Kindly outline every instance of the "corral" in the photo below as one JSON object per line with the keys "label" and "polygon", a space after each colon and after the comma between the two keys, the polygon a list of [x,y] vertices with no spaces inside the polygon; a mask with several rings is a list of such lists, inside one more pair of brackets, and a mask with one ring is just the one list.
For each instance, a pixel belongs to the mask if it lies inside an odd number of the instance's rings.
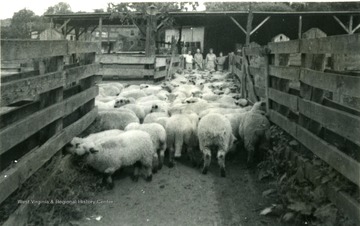
{"label": "corral", "polygon": [[[0,153],[0,203],[10,206],[17,200],[36,200],[47,199],[59,186],[57,176],[61,177],[60,182],[74,184],[78,175],[66,175],[77,170],[71,166],[68,155],[64,158],[60,150],[76,136],[80,136],[99,114],[95,102],[101,79],[120,81],[124,83],[148,83],[152,84],[182,73],[176,73],[181,66],[178,54],[167,56],[154,56],[111,54],[100,54],[99,43],[72,41],[45,41],[1,40],[1,56],[2,72],[1,76]],[[266,114],[270,121],[297,142],[289,143],[275,154],[281,158],[289,161],[304,180],[311,182],[312,186],[320,189],[342,214],[350,218],[355,225],[360,225],[359,187],[360,183],[359,142],[360,133],[359,74],[360,33],[324,37],[321,32],[316,29],[302,33],[302,38],[283,42],[270,42],[263,46],[242,48],[242,55],[235,56],[231,66],[234,76],[230,82],[240,85],[239,93],[251,103],[262,100],[266,102]],[[262,192],[290,176],[290,170],[277,181],[258,181],[258,171],[246,169],[243,153],[239,153],[228,162],[229,174],[228,178],[220,178],[215,172],[203,177],[197,169],[190,168],[187,161],[176,165],[174,169],[166,167],[159,172],[151,183],[133,183],[121,173],[115,177],[116,186],[114,191],[92,191],[91,200],[102,200],[102,203],[113,202],[108,205],[91,206],[92,213],[86,213],[75,223],[83,225],[135,224],[168,225],[231,225],[281,225],[292,224],[258,216],[262,209],[270,205],[278,197],[266,198]],[[13,207],[9,207],[14,213],[1,220],[7,225],[25,225],[32,216],[31,204],[18,203]],[[50,172],[50,176],[38,180],[39,188],[26,196],[16,196],[39,171],[45,169],[40,178]],[[335,176],[331,177],[320,171],[320,165],[332,168]],[[292,211],[299,213],[305,209],[291,207]],[[51,205],[49,220],[56,210]],[[349,184],[345,190],[338,182]],[[73,197],[66,193],[62,198]],[[55,222],[44,220],[42,224]],[[283,219],[287,211],[280,214]],[[270,153],[267,160],[274,158]],[[230,74],[218,74],[225,77]],[[40,223],[32,220],[32,224]]]}

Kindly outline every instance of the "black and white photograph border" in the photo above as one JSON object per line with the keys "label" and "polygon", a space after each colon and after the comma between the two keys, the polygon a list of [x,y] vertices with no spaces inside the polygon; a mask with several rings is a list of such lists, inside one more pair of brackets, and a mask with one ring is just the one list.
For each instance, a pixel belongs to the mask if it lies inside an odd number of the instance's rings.
{"label": "black and white photograph border", "polygon": [[360,1],[160,1],[15,0],[0,3],[1,64],[0,85],[0,226],[29,225],[77,225],[81,226],[120,225],[186,226],[190,225],[237,226],[360,226]]}

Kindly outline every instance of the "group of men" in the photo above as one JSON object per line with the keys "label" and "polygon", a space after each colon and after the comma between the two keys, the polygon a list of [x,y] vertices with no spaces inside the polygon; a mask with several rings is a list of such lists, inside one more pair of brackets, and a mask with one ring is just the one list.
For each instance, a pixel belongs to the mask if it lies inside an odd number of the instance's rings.
{"label": "group of men", "polygon": [[223,71],[224,67],[224,64],[228,56],[223,56],[222,52],[219,53],[219,57],[218,57],[213,53],[213,49],[211,47],[209,51],[204,60],[204,58],[199,48],[196,52],[193,57],[191,50],[190,52],[189,50],[187,54],[183,54],[183,56],[185,60],[185,69],[190,70],[192,70],[194,65],[195,65],[195,69],[200,70],[204,70],[213,71],[217,70],[218,71]]}

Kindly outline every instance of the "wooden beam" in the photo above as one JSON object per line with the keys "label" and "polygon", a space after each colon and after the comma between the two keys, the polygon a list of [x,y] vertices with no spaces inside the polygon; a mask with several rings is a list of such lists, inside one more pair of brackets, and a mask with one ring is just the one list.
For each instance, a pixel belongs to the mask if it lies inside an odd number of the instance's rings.
{"label": "wooden beam", "polygon": [[272,42],[268,43],[268,47],[270,50],[272,55],[273,54],[284,54],[299,53],[300,45],[300,41],[298,40],[290,40],[292,41],[280,42]]}
{"label": "wooden beam", "polygon": [[333,17],[345,31],[349,34],[350,34],[350,30],[349,32],[348,28],[346,28],[346,26],[342,23],[340,19],[337,19],[339,18],[334,15]]}
{"label": "wooden beam", "polygon": [[345,138],[353,142],[358,145],[360,145],[359,136],[360,138],[360,117],[355,116],[351,114],[335,109],[324,106],[320,104],[302,99],[299,99],[298,103],[299,111],[302,114],[320,123],[324,127]]}
{"label": "wooden beam", "polygon": [[249,46],[250,42],[250,38],[252,27],[253,17],[253,13],[251,9],[248,14],[247,22],[246,33],[246,46]]}
{"label": "wooden beam", "polygon": [[292,111],[296,113],[298,110],[298,97],[294,95],[289,94],[272,88],[269,88],[268,91],[269,91],[268,96],[269,94],[269,98],[278,103],[287,107]]}
{"label": "wooden beam", "polygon": [[98,26],[99,25],[95,25],[93,29],[92,29],[90,33],[92,34]]}
{"label": "wooden beam", "polygon": [[349,26],[348,31],[349,29],[349,34],[353,34],[353,15],[350,15],[349,22]]}
{"label": "wooden beam", "polygon": [[244,34],[246,34],[246,30],[231,16],[228,17],[242,30]]}
{"label": "wooden beam", "polygon": [[298,81],[300,77],[300,69],[297,67],[278,66],[274,66],[273,65],[269,66],[269,75],[279,78],[284,79],[296,81]]}
{"label": "wooden beam", "polygon": [[257,26],[250,32],[250,36],[251,35],[257,30],[265,23],[272,17],[269,16],[267,17]]}
{"label": "wooden beam", "polygon": [[360,24],[359,24],[352,30],[352,34],[353,33],[360,28]]}
{"label": "wooden beam", "polygon": [[310,86],[325,90],[336,93],[340,93],[342,94],[360,98],[359,88],[360,86],[360,77],[356,76],[342,75],[341,74],[329,73],[307,69],[301,69],[300,77],[300,81]]}
{"label": "wooden beam", "polygon": [[72,20],[70,19],[67,20],[63,23],[65,24],[60,25],[62,26],[57,29],[61,30],[63,28],[65,28],[67,24]]}
{"label": "wooden beam", "polygon": [[295,122],[291,121],[286,117],[279,113],[274,110],[271,110],[270,108],[269,113],[270,120],[280,127],[288,133],[295,138],[296,138],[296,128],[297,126]]}
{"label": "wooden beam", "polygon": [[155,72],[154,69],[125,69],[107,68],[105,67],[107,66],[103,67],[99,70],[98,74],[105,76],[119,76],[120,78],[123,76],[133,76],[134,78],[136,77],[153,76]]}
{"label": "wooden beam", "polygon": [[101,52],[102,46],[102,26],[103,20],[101,16],[99,19],[99,36],[100,50]]}
{"label": "wooden beam", "polygon": [[73,137],[78,135],[82,132],[93,122],[96,117],[97,113],[97,109],[95,108],[80,119],[74,123],[67,127],[61,132],[53,137],[40,147],[30,152],[21,158],[19,162],[13,167],[6,171],[1,172],[0,177],[0,190],[2,191],[0,194],[0,203],[2,202],[20,186],[35,172],[66,144],[71,141]]}
{"label": "wooden beam", "polygon": [[161,22],[157,27],[157,29],[156,27],[157,31],[165,24],[163,23],[167,21],[171,18],[169,17],[166,18],[162,21]]}
{"label": "wooden beam", "polygon": [[296,138],[305,146],[321,159],[327,163],[336,170],[348,179],[354,183],[358,186],[360,185],[360,163],[354,159],[339,150],[334,146],[330,144],[318,137],[314,134],[300,126],[297,126],[297,134]]}
{"label": "wooden beam", "polygon": [[75,29],[75,27],[72,27],[72,28],[67,31],[66,30],[66,35],[68,35],[71,31]]}
{"label": "wooden beam", "polygon": [[301,39],[302,35],[302,17],[300,14],[299,18],[298,33],[298,39]]}
{"label": "wooden beam", "polygon": [[134,56],[129,56],[113,55],[103,55],[99,56],[99,62],[102,64],[154,64],[155,62],[155,57]]}

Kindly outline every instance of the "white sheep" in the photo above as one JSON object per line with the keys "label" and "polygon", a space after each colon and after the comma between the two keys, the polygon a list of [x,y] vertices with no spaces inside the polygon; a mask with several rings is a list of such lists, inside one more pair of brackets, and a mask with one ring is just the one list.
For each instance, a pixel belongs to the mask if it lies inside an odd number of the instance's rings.
{"label": "white sheep", "polygon": [[164,128],[160,124],[156,123],[142,124],[134,123],[130,123],[125,129],[125,131],[132,130],[141,130],[145,132],[149,133],[150,136],[153,142],[154,147],[156,151],[154,155],[156,159],[153,166],[154,171],[152,172],[156,172],[158,168],[159,170],[162,168],[164,160],[164,156],[166,148],[166,132]]}
{"label": "white sheep", "polygon": [[167,120],[166,127],[167,141],[167,145],[169,152],[169,167],[174,167],[174,157],[181,157],[181,151],[185,145],[191,159],[193,148],[195,146],[197,146],[197,138],[196,134],[198,121],[198,116],[194,113],[184,113],[182,114],[176,114],[172,116]]}
{"label": "white sheep", "polygon": [[254,158],[256,154],[256,151],[260,149],[269,145],[270,135],[270,124],[268,120],[264,114],[263,108],[266,106],[264,102],[258,102],[254,104],[251,110],[247,112],[242,114],[240,118],[239,129],[239,136],[242,140],[248,155],[247,158],[247,162],[249,166],[254,163]]}
{"label": "white sheep", "polygon": [[113,129],[111,130],[107,130],[96,133],[91,134],[86,137],[82,138],[79,137],[75,137],[70,141],[66,147],[66,151],[72,154],[80,154],[84,152],[84,150],[80,150],[79,147],[80,144],[88,142],[97,142],[102,139],[109,137],[116,136],[124,132],[123,130]]}
{"label": "white sheep", "polygon": [[137,99],[141,97],[143,97],[147,96],[144,91],[140,90],[135,90],[136,89],[132,90],[124,90],[120,95],[120,96],[128,98],[133,97],[131,98]]}
{"label": "white sheep", "polygon": [[225,164],[225,158],[227,153],[232,146],[236,139],[233,135],[231,125],[229,121],[225,116],[218,114],[208,114],[201,119],[199,123],[198,128],[197,134],[198,136],[200,149],[203,154],[204,161],[204,165],[202,171],[203,174],[206,174],[211,161],[211,153],[216,151],[219,167],[220,165],[220,174],[222,177],[226,177]]}
{"label": "white sheep", "polygon": [[[121,111],[115,109],[113,110],[99,111],[97,116],[93,123],[87,128],[85,132],[88,134],[94,133],[106,130],[115,129],[117,129],[124,130],[127,125],[133,122],[138,122],[139,124],[139,120],[134,113],[131,112]],[[126,109],[122,109],[128,111],[130,111]]]}
{"label": "white sheep", "polygon": [[[139,119],[141,124],[143,122],[145,117],[145,113],[144,109],[140,106],[136,104],[127,104],[125,105],[120,107],[120,109],[126,109],[130,110],[135,113],[135,114]],[[116,106],[118,105],[115,105],[115,108],[117,108]]]}
{"label": "white sheep", "polygon": [[98,171],[105,174],[104,180],[111,189],[114,186],[112,178],[113,173],[122,167],[135,165],[134,176],[134,181],[137,181],[139,176],[139,170],[138,168],[140,165],[146,169],[146,181],[152,181],[152,165],[154,149],[150,136],[148,133],[141,131],[128,131],[119,135],[108,138],[102,139],[96,142],[87,142],[80,144],[80,149],[84,150],[83,153],[77,152],[77,156],[83,156],[84,163]]}
{"label": "white sheep", "polygon": [[108,84],[99,84],[99,94],[102,96],[116,96],[120,94],[121,92],[121,90],[115,86]]}
{"label": "white sheep", "polygon": [[143,123],[145,124],[146,123],[151,123],[158,122],[156,121],[160,118],[168,117],[168,114],[165,112],[153,112],[146,115],[146,116]]}

